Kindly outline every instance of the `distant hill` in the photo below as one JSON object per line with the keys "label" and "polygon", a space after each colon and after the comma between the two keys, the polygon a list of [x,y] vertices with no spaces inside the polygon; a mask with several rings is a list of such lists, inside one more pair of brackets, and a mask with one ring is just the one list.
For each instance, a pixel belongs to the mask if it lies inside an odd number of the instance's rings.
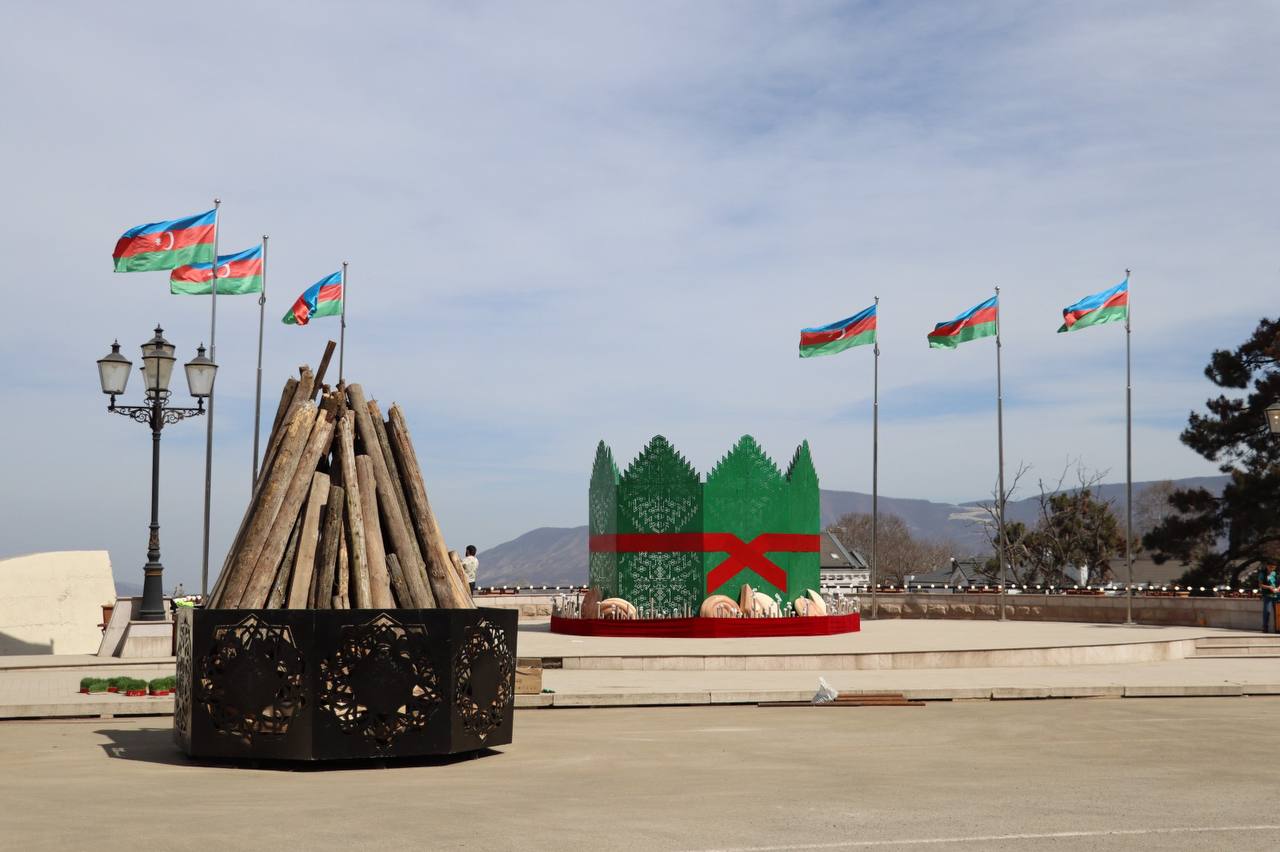
{"label": "distant hill", "polygon": [[[546,527],[533,530],[479,554],[481,585],[558,585],[584,583],[587,575],[587,529],[586,525],[575,527]],[[970,555],[989,551],[982,500],[957,504],[880,496],[880,513],[900,516],[916,537],[951,542],[957,555]],[[847,513],[871,513],[871,494],[823,489],[820,493],[821,523],[825,528]],[[1038,514],[1038,498],[1034,496],[1009,502],[1007,520],[1034,523]],[[1224,476],[1188,478],[1174,481],[1178,487],[1204,487],[1217,494],[1228,478]],[[1106,483],[1097,488],[1101,497],[1114,502],[1119,510],[1123,507],[1125,487],[1123,483]],[[1155,482],[1134,482],[1134,498]]]}
{"label": "distant hill", "polygon": [[562,585],[584,583],[587,575],[587,552],[588,543],[587,526],[569,528],[545,527],[527,532],[516,538],[478,554],[479,568],[477,580],[480,585],[522,585],[533,584]]}

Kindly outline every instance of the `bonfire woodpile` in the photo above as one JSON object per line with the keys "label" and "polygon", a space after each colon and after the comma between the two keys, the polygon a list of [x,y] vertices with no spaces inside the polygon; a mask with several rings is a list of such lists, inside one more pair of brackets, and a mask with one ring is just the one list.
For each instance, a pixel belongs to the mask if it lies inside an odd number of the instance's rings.
{"label": "bonfire woodpile", "polygon": [[293,609],[474,608],[457,552],[449,551],[428,500],[420,466],[402,409],[393,403],[385,420],[376,400],[367,399],[360,384],[325,385],[322,381],[334,347],[331,342],[316,374],[305,364],[285,385],[249,505],[210,598],[210,607],[232,609]]}

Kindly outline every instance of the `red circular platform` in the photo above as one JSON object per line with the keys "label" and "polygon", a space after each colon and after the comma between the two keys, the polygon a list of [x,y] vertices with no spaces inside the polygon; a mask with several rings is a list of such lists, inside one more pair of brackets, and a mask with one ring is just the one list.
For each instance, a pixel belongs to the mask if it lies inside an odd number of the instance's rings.
{"label": "red circular platform", "polygon": [[705,618],[701,617],[639,620],[566,618],[551,616],[550,632],[571,635],[611,637],[704,638],[736,638],[829,635],[860,631],[860,616],[857,612],[839,615],[773,618]]}

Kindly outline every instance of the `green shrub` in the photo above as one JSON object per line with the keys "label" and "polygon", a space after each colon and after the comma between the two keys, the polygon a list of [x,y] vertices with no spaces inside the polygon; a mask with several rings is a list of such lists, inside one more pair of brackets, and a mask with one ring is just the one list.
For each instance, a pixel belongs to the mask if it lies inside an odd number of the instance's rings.
{"label": "green shrub", "polygon": [[106,679],[106,685],[110,687],[114,687],[119,690],[123,690],[127,688],[126,685],[132,679],[124,676],[117,676]]}
{"label": "green shrub", "polygon": [[90,677],[85,677],[80,680],[79,685],[80,689],[86,689],[97,679]]}
{"label": "green shrub", "polygon": [[148,683],[148,687],[151,692],[168,691],[173,691],[176,686],[176,676],[168,676],[153,679]]}
{"label": "green shrub", "polygon": [[101,693],[106,692],[108,684],[107,680],[99,678],[87,678],[88,683],[85,685],[90,693]]}

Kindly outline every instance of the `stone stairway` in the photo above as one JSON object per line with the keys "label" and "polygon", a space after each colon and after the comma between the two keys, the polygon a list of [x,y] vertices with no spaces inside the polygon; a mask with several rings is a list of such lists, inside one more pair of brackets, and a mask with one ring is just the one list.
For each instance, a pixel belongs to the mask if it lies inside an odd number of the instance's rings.
{"label": "stone stairway", "polygon": [[1230,636],[1204,637],[1195,640],[1195,650],[1187,657],[1191,659],[1218,658],[1242,658],[1271,657],[1280,658],[1280,635],[1244,634],[1238,637]]}

